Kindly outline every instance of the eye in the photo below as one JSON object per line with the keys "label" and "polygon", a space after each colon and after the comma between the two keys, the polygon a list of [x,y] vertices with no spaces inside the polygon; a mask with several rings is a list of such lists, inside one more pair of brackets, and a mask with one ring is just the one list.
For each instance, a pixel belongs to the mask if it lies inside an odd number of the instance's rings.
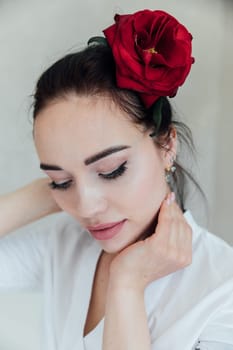
{"label": "eye", "polygon": [[68,180],[70,181],[67,181],[63,183],[59,183],[59,184],[53,181],[49,184],[49,186],[51,189],[66,190],[71,186],[72,180]]}
{"label": "eye", "polygon": [[127,162],[126,160],[124,163],[120,165],[117,169],[110,173],[106,174],[99,174],[99,176],[105,178],[103,179],[110,180],[115,179],[122,175],[123,175],[127,168],[125,165]]}

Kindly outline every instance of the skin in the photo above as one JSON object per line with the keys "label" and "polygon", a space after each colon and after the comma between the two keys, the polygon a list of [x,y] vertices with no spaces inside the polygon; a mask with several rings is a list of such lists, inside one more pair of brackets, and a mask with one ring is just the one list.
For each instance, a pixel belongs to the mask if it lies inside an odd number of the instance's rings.
{"label": "skin", "polygon": [[[149,283],[188,266],[192,258],[192,232],[166,183],[164,174],[165,168],[171,166],[171,158],[176,155],[176,135],[174,131],[166,150],[158,148],[150,136],[151,130],[143,132],[108,98],[103,96],[93,97],[70,95],[52,102],[38,114],[34,127],[35,144],[41,163],[58,167],[60,170],[45,170],[51,180],[58,184],[70,183],[70,187],[65,190],[51,189],[51,193],[57,206],[72,215],[84,226],[118,221],[127,219],[121,231],[111,239],[99,242],[103,248],[102,261],[105,261],[108,271],[104,310],[105,318],[103,340],[103,350],[116,350],[120,349],[149,350],[151,346],[144,299],[144,290]],[[126,144],[128,148],[107,156],[89,165],[85,165],[85,159],[110,147]],[[125,161],[127,169],[118,179],[107,180],[102,177],[116,170]],[[145,232],[155,233],[143,240]],[[153,226],[156,218],[157,224]]]}
{"label": "skin", "polygon": [[43,217],[57,212],[61,210],[57,205],[51,195],[48,185],[49,182],[47,178],[43,178],[41,179],[37,179],[21,188],[20,188],[13,192],[2,195],[0,195],[0,237],[9,233],[21,227],[39,219]]}

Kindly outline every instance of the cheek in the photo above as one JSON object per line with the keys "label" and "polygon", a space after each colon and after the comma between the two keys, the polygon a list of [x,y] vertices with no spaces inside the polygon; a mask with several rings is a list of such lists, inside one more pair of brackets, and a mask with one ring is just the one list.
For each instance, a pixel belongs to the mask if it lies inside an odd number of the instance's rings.
{"label": "cheek", "polygon": [[149,198],[156,199],[161,200],[161,196],[163,197],[166,191],[166,186],[165,179],[163,174],[164,173],[160,171],[154,172],[153,171],[146,173],[142,171],[139,171],[137,175],[137,179],[135,179],[135,186],[138,197],[139,198],[147,198],[149,201]]}
{"label": "cheek", "polygon": [[75,204],[73,199],[69,191],[65,192],[67,191],[52,190],[51,192],[53,197],[55,201],[61,209],[69,213],[71,213],[73,208],[75,207]]}
{"label": "cheek", "polygon": [[151,215],[157,212],[162,202],[166,195],[168,190],[164,174],[164,170],[160,164],[152,167],[151,161],[143,166],[137,168],[137,172],[128,190],[132,195],[130,195],[131,206],[137,214],[139,216],[146,214]]}

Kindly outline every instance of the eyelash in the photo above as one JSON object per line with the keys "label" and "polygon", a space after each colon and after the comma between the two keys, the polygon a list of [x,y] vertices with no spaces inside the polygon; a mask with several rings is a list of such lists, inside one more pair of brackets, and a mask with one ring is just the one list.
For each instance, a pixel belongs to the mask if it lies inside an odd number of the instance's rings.
{"label": "eyelash", "polygon": [[[124,174],[127,169],[126,165],[127,161],[124,162],[124,163],[120,165],[117,169],[112,172],[108,174],[99,174],[99,176],[104,178],[106,180],[112,180],[116,179]],[[50,189],[66,190],[71,186],[72,180],[69,180],[69,181],[59,184],[58,184],[53,181],[49,184]]]}
{"label": "eyelash", "polygon": [[50,184],[49,182],[49,187],[54,190],[55,189],[62,190],[66,190],[70,187],[72,180],[69,180],[69,181],[59,184],[58,184],[53,181]]}
{"label": "eyelash", "polygon": [[117,169],[112,172],[108,174],[99,174],[99,176],[105,178],[103,179],[110,180],[115,179],[124,174],[124,173],[127,169],[128,168],[124,165],[128,162],[126,160],[124,163],[120,165]]}

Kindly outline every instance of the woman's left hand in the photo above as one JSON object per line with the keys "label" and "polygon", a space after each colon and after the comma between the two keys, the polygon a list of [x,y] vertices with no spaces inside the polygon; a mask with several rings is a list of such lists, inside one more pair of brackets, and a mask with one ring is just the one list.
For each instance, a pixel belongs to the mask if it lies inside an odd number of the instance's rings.
{"label": "woman's left hand", "polygon": [[117,287],[144,291],[145,287],[151,282],[188,266],[192,261],[192,232],[191,228],[186,221],[181,210],[174,199],[174,193],[170,193],[162,203],[158,217],[158,223],[154,234],[142,241],[137,242],[126,248],[114,258],[110,266],[110,283],[113,288]]}

